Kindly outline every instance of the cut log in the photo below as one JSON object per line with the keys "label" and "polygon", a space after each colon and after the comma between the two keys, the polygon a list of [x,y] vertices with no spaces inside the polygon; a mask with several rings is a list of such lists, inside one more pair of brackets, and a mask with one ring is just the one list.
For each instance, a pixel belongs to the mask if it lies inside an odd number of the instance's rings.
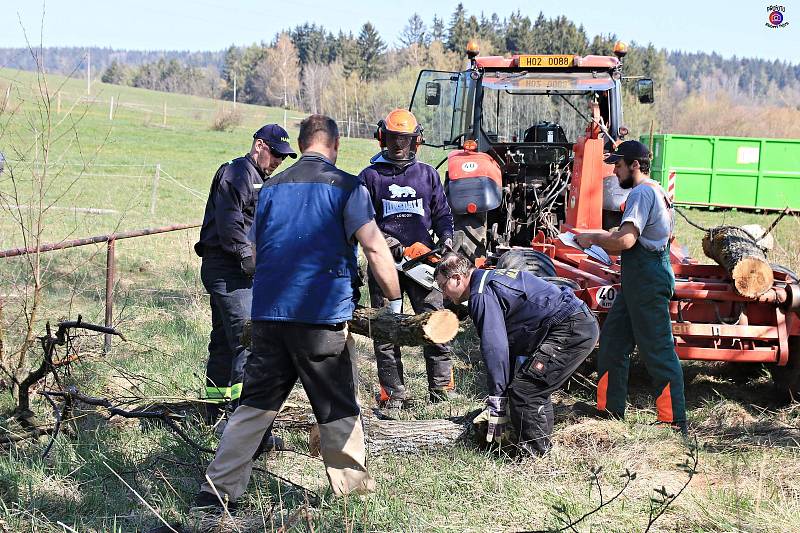
{"label": "cut log", "polygon": [[766,257],[765,251],[756,241],[751,234],[739,227],[727,226],[719,226],[708,230],[702,241],[702,245],[705,255],[724,267],[733,280],[736,292],[745,297],[752,298],[759,297],[772,287],[774,279],[772,269]]}
{"label": "cut log", "polygon": [[417,346],[427,344],[439,344],[448,342],[454,338],[458,331],[459,321],[457,317],[451,310],[439,310],[415,315],[393,314],[386,308],[357,308],[353,314],[353,319],[349,322],[351,332],[384,342],[389,342],[403,346]]}
{"label": "cut log", "polygon": [[[369,337],[376,341],[404,346],[419,346],[429,344],[446,343],[453,339],[458,332],[459,326],[459,321],[455,314],[448,310],[440,310],[414,315],[394,314],[386,308],[357,308],[353,313],[353,318],[349,323],[350,332]],[[244,326],[241,338],[242,346],[249,348],[251,339],[251,323],[248,319]]]}

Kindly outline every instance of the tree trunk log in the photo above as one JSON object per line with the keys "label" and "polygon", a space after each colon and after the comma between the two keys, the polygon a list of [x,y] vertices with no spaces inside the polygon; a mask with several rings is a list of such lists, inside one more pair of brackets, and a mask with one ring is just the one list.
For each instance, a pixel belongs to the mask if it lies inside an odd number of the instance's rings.
{"label": "tree trunk log", "polygon": [[[474,437],[471,421],[478,412],[477,411],[459,418],[420,420],[387,420],[377,418],[366,412],[362,412],[367,448],[371,454],[394,453],[413,453],[450,447]],[[309,453],[313,456],[319,456],[320,438],[318,426],[313,421],[313,414],[309,417],[302,417],[304,422],[311,421],[309,428]],[[274,422],[277,428],[287,427],[296,429],[300,427],[296,414],[287,417],[282,410]]]}
{"label": "tree trunk log", "polygon": [[349,323],[351,332],[384,342],[389,342],[403,346],[417,346],[427,344],[439,344],[448,342],[454,338],[458,331],[459,325],[458,319],[454,313],[448,310],[440,310],[414,315],[395,314],[390,312],[385,308],[357,308],[353,314],[353,318]]}
{"label": "tree trunk log", "polygon": [[706,256],[712,259],[725,268],[733,280],[736,291],[741,295],[750,298],[757,298],[763,294],[772,287],[774,281],[772,268],[767,260],[764,249],[758,245],[752,235],[741,228],[729,226],[719,226],[708,230],[702,242],[703,250]]}
{"label": "tree trunk log", "polygon": [[449,447],[467,439],[470,435],[471,417],[467,416],[462,418],[450,419],[411,420],[407,421],[397,420],[382,420],[372,417],[365,417],[364,422],[366,441],[369,452],[373,454],[390,453],[413,453],[425,450],[431,450]]}
{"label": "tree trunk log", "polygon": [[[416,346],[445,343],[453,339],[458,332],[459,320],[453,312],[448,310],[439,310],[415,315],[393,314],[385,308],[357,308],[353,313],[353,318],[349,323],[350,332],[369,337],[376,341],[404,346]],[[251,323],[248,319],[245,324],[241,338],[242,346],[249,348],[251,339]]]}

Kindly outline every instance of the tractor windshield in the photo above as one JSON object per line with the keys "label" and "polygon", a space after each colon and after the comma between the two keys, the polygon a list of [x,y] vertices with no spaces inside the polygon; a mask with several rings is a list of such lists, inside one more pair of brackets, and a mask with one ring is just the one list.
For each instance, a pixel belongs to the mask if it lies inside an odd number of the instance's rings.
{"label": "tractor windshield", "polygon": [[450,72],[425,70],[420,73],[410,108],[424,128],[425,145],[437,147],[445,147],[458,146],[461,138],[470,131],[472,126],[476,83],[464,72]]}
{"label": "tractor windshield", "polygon": [[496,143],[536,142],[545,140],[537,137],[543,129],[535,126],[547,123],[560,125],[568,142],[573,143],[585,129],[590,112],[589,104],[596,99],[600,107],[600,113],[606,125],[611,115],[611,103],[607,93],[614,87],[614,82],[608,73],[579,72],[568,73],[516,72],[486,72],[482,81],[483,88],[482,117],[481,126],[490,141]]}

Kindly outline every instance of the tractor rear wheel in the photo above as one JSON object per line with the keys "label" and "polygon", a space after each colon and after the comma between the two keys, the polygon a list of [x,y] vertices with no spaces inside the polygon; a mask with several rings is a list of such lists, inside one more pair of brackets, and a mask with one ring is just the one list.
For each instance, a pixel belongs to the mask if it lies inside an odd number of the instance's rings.
{"label": "tractor rear wheel", "polygon": [[486,257],[487,247],[487,224],[486,213],[478,213],[474,214],[454,214],[454,236],[453,241],[454,249],[463,254],[473,261],[479,257]]}
{"label": "tractor rear wheel", "polygon": [[515,248],[504,253],[499,259],[497,264],[497,268],[511,269],[530,272],[539,277],[555,277],[557,276],[554,264],[550,257],[543,253],[529,248]]}
{"label": "tractor rear wheel", "polygon": [[[786,365],[782,367],[775,365],[769,365],[769,370],[776,388],[776,395],[779,402],[797,401],[800,400],[800,337],[790,337],[788,342],[789,354],[789,358]],[[771,266],[773,270],[787,274],[790,280],[797,284],[800,279],[795,272],[784,266],[772,263]]]}
{"label": "tractor rear wheel", "polygon": [[578,283],[571,279],[557,276],[553,277],[548,276],[544,276],[541,278],[557,286],[562,287],[568,287],[573,290],[580,290],[581,288]]}
{"label": "tractor rear wheel", "polygon": [[789,352],[789,359],[785,366],[770,365],[769,369],[775,385],[777,398],[779,402],[800,401],[800,337],[790,337],[788,342]]}

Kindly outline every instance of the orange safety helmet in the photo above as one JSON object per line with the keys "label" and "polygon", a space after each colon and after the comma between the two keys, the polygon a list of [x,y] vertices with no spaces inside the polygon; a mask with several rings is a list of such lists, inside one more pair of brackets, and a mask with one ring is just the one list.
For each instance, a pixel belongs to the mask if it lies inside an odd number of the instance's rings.
{"label": "orange safety helmet", "polygon": [[379,121],[374,136],[379,142],[381,148],[386,148],[386,134],[390,133],[395,135],[415,137],[414,149],[424,142],[423,133],[423,128],[419,125],[415,116],[411,112],[404,109],[395,109],[388,114],[385,119]]}

